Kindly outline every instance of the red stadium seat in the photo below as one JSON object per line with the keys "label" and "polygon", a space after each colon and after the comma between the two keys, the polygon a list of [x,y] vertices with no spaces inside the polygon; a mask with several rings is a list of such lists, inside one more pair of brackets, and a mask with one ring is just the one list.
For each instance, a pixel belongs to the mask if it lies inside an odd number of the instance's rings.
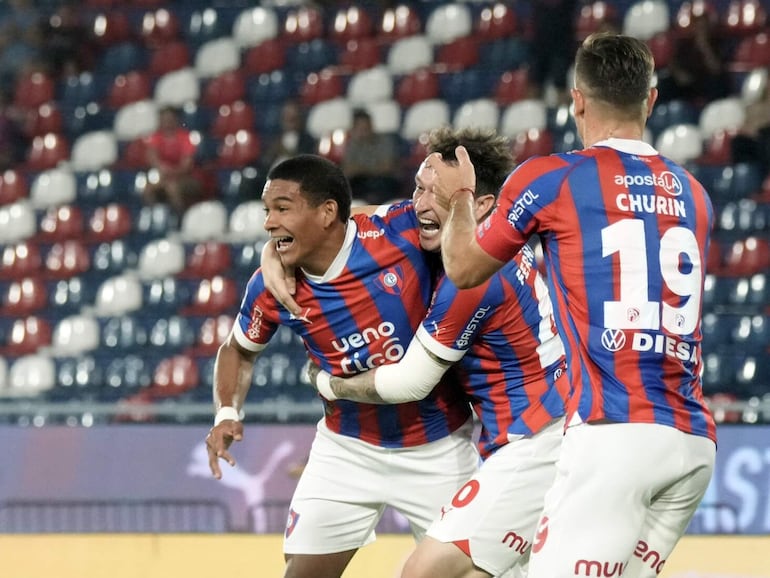
{"label": "red stadium seat", "polygon": [[107,204],[109,205],[97,207],[88,222],[87,230],[85,238],[87,243],[108,243],[120,239],[129,235],[132,229],[132,221],[130,211],[123,205],[115,203]]}
{"label": "red stadium seat", "polygon": [[198,243],[193,247],[187,259],[185,269],[177,275],[178,278],[197,279],[212,278],[225,273],[232,267],[232,256],[231,249],[229,244],[212,241]]}
{"label": "red stadium seat", "polygon": [[60,242],[53,245],[46,256],[45,263],[45,275],[51,279],[67,279],[77,275],[81,275],[89,270],[91,266],[91,257],[86,247],[81,241],[70,240],[68,241]]}
{"label": "red stadium seat", "polygon": [[405,75],[398,83],[396,89],[396,100],[404,109],[420,101],[433,99],[439,97],[440,89],[439,80],[435,73],[427,69],[421,69]]}
{"label": "red stadium seat", "polygon": [[258,161],[261,149],[259,137],[255,132],[251,131],[241,130],[234,134],[226,135],[219,149],[218,153],[217,164],[219,168],[226,169],[240,168],[254,163]]}
{"label": "red stadium seat", "polygon": [[554,141],[553,136],[548,129],[541,129],[533,128],[516,136],[513,143],[513,156],[517,163],[521,163],[528,158],[536,155],[541,156],[548,155],[554,152]]}
{"label": "red stadium seat", "polygon": [[713,23],[717,22],[719,18],[719,14],[717,9],[711,0],[694,0],[692,1],[686,1],[682,3],[676,13],[674,21],[674,28],[681,30],[686,29],[692,26],[694,20],[702,15],[706,15]]}
{"label": "red stadium seat", "polygon": [[343,95],[345,90],[341,76],[337,74],[331,69],[325,69],[317,73],[313,72],[308,75],[304,83],[300,89],[300,95],[302,102],[305,106],[310,107],[320,102],[337,98]]}
{"label": "red stadium seat", "polygon": [[770,67],[770,34],[763,32],[741,39],[728,65],[729,69],[734,72],[748,72],[755,69]]}
{"label": "red stadium seat", "polygon": [[719,276],[722,273],[723,259],[722,247],[717,241],[712,239],[712,240],[709,246],[709,251],[707,255],[706,273]]}
{"label": "red stadium seat", "polygon": [[45,284],[41,279],[34,277],[26,277],[11,283],[4,292],[0,306],[0,315],[6,316],[23,317],[36,314],[48,306],[48,296]]}
{"label": "red stadium seat", "polygon": [[35,72],[30,74],[21,76],[17,79],[15,87],[14,102],[15,106],[25,110],[35,109],[46,103],[53,101],[55,98],[55,84],[52,78],[41,72]]}
{"label": "red stadium seat", "polygon": [[53,243],[73,239],[77,239],[82,238],[85,228],[85,221],[81,208],[75,205],[65,205],[56,207],[50,207],[43,216],[40,222],[38,240],[42,243]]}
{"label": "red stadium seat", "polygon": [[40,348],[46,346],[50,346],[52,341],[52,332],[50,324],[46,319],[36,316],[28,316],[21,319],[17,319],[12,326],[8,340],[4,351],[0,351],[4,355],[16,357],[31,354],[35,352]]}
{"label": "red stadium seat", "polygon": [[700,165],[713,165],[722,166],[731,164],[732,158],[731,142],[735,135],[733,131],[718,130],[705,141],[704,146],[704,151],[702,155],[696,162]]}
{"label": "red stadium seat", "polygon": [[194,359],[187,355],[175,355],[175,356],[161,360],[154,372],[152,382],[147,392],[153,399],[172,397],[188,391],[198,386],[200,380],[198,367]]}
{"label": "red stadium seat", "polygon": [[452,72],[469,68],[474,66],[478,63],[479,57],[479,46],[477,40],[471,36],[466,36],[452,41],[441,46],[438,49],[434,67],[442,72]]}
{"label": "red stadium seat", "polygon": [[528,76],[528,72],[526,68],[522,68],[511,71],[508,71],[503,73],[498,81],[494,91],[494,98],[498,105],[502,107],[506,106],[514,102],[529,98],[530,94],[530,88]]}
{"label": "red stadium seat", "polygon": [[229,134],[234,134],[241,130],[254,130],[256,121],[254,109],[248,104],[242,101],[237,101],[230,104],[220,106],[217,112],[217,116],[213,119],[210,134],[216,138],[221,139],[225,138]]}
{"label": "red stadium seat", "polygon": [[175,12],[160,7],[160,9],[145,13],[142,19],[140,35],[142,41],[145,46],[149,48],[156,48],[165,44],[178,40],[180,31],[180,24]]}
{"label": "red stadium seat", "polygon": [[273,38],[264,41],[258,45],[248,49],[244,55],[242,69],[247,75],[257,75],[282,69],[285,65],[286,61],[286,49],[282,39]]}
{"label": "red stadium seat", "polygon": [[218,316],[206,318],[202,324],[196,339],[196,342],[191,352],[195,357],[211,357],[215,356],[219,347],[227,338],[233,326],[234,319],[231,315],[223,314]]}
{"label": "red stadium seat", "polygon": [[152,76],[159,77],[171,72],[187,67],[191,65],[191,53],[190,49],[186,43],[182,41],[173,41],[155,48],[151,53],[148,67],[148,71]]}
{"label": "red stadium seat", "polygon": [[346,71],[351,72],[355,72],[372,68],[376,66],[382,62],[383,58],[380,45],[375,38],[367,37],[349,40],[340,54],[340,66]]}
{"label": "red stadium seat", "polygon": [[237,70],[233,70],[224,72],[213,78],[208,81],[203,91],[202,100],[204,105],[213,108],[217,108],[223,105],[227,105],[244,99],[246,95],[246,82],[243,73]]}
{"label": "red stadium seat", "polygon": [[49,133],[45,135],[35,137],[27,153],[26,166],[27,170],[34,171],[41,171],[56,167],[60,162],[68,160],[70,156],[70,149],[69,144],[63,135],[53,133]]}
{"label": "red stadium seat", "polygon": [[290,43],[295,44],[305,42],[324,37],[324,28],[323,15],[319,9],[311,6],[300,6],[290,10],[286,16],[284,24],[283,38]]}
{"label": "red stadium seat", "polygon": [[108,106],[113,109],[118,109],[126,105],[143,100],[152,98],[152,89],[150,80],[148,74],[142,71],[130,71],[129,73],[117,75],[114,79],[109,91],[107,102]]}
{"label": "red stadium seat", "polygon": [[10,169],[3,172],[0,176],[0,206],[14,203],[17,201],[28,197],[29,193],[29,185],[27,179],[23,173],[15,170]]}
{"label": "red stadium seat", "polygon": [[734,242],[725,258],[724,267],[724,274],[731,276],[747,277],[770,268],[770,241],[764,238],[751,236],[745,239],[738,240]]}
{"label": "red stadium seat", "polygon": [[132,34],[131,29],[131,24],[126,13],[118,10],[111,10],[97,14],[94,18],[91,29],[92,37],[97,43],[103,47],[111,46],[125,42],[131,39]]}
{"label": "red stadium seat", "polygon": [[32,138],[50,133],[54,133],[59,134],[63,132],[64,126],[62,114],[56,104],[51,102],[47,102],[34,109],[28,111],[24,127],[24,132],[28,138]]}
{"label": "red stadium seat", "polygon": [[200,280],[190,305],[182,309],[182,314],[188,316],[211,316],[226,313],[238,305],[239,293],[234,281],[228,277],[214,276],[214,277]]}
{"label": "red stadium seat", "polygon": [[653,55],[656,70],[664,69],[669,66],[673,55],[675,42],[674,37],[674,32],[669,30],[664,32],[657,34],[646,41]]}
{"label": "red stadium seat", "polygon": [[144,137],[140,137],[127,142],[120,155],[115,168],[124,169],[144,169],[149,167],[147,152],[147,142]]}
{"label": "red stadium seat", "polygon": [[329,134],[324,135],[319,139],[318,148],[318,154],[338,164],[342,162],[347,144],[347,134],[345,130],[336,130]]}
{"label": "red stadium seat", "polygon": [[593,33],[604,29],[608,27],[616,27],[619,25],[617,8],[611,2],[600,0],[594,0],[594,1],[583,4],[577,16],[575,24],[576,34],[576,40],[580,42]]}
{"label": "red stadium seat", "polygon": [[403,3],[387,9],[383,14],[376,31],[376,35],[380,41],[386,44],[390,44],[398,39],[422,33],[423,28],[423,24],[420,16],[415,7],[409,4]]}
{"label": "red stadium seat", "polygon": [[30,276],[36,276],[40,274],[40,268],[42,264],[42,259],[38,245],[30,242],[24,242],[13,245],[7,245],[3,248],[2,257],[2,265],[0,268],[0,279],[15,279]]}
{"label": "red stadium seat", "polygon": [[479,38],[483,41],[487,41],[501,39],[516,36],[518,26],[517,17],[512,7],[502,2],[496,2],[495,4],[482,8],[475,28]]}
{"label": "red stadium seat", "polygon": [[369,15],[366,9],[356,6],[343,7],[338,9],[335,15],[330,33],[330,39],[340,45],[344,45],[351,40],[356,40],[371,36],[373,32],[373,24]]}
{"label": "red stadium seat", "polygon": [[744,36],[757,33],[763,29],[767,23],[767,13],[762,3],[758,0],[731,0],[727,8],[723,13],[721,22],[723,31],[729,36]]}

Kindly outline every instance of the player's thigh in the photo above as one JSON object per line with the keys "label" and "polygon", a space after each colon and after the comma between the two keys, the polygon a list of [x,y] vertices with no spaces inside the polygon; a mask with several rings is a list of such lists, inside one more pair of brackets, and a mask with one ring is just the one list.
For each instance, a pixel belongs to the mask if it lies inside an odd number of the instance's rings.
{"label": "player's thigh", "polygon": [[429,528],[428,535],[441,542],[458,544],[464,550],[474,565],[493,575],[501,574],[527,556],[544,503],[544,495],[553,482],[561,445],[563,422],[559,421],[534,437],[521,439],[502,447],[485,461],[477,473],[455,493],[452,499],[442,507],[440,515]]}
{"label": "player's thigh", "polygon": [[434,578],[438,576],[445,578],[488,578],[493,575],[476,567],[464,552],[453,543],[441,542],[430,537],[426,536],[408,558],[401,573],[401,578]]}
{"label": "player's thigh", "polygon": [[284,574],[284,578],[339,578],[356,552],[356,550],[348,551],[322,555],[286,555],[286,564]]}
{"label": "player's thigh", "polygon": [[649,508],[642,532],[626,571],[626,575],[641,578],[654,577],[659,574],[668,558],[685,531],[704,495],[712,476],[715,457],[715,445],[709,439],[685,434],[678,432],[682,444],[677,450],[683,462],[679,479],[667,485],[661,492],[654,496]]}

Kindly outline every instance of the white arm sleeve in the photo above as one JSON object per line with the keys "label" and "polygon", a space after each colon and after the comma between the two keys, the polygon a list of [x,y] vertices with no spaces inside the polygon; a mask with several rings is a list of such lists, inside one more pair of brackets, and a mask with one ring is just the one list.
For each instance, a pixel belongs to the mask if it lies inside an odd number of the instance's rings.
{"label": "white arm sleeve", "polygon": [[429,394],[452,363],[442,362],[430,354],[417,338],[413,338],[410,343],[405,354],[398,363],[379,366],[376,371],[374,378],[376,391],[383,401],[390,403],[400,403],[421,400]]}

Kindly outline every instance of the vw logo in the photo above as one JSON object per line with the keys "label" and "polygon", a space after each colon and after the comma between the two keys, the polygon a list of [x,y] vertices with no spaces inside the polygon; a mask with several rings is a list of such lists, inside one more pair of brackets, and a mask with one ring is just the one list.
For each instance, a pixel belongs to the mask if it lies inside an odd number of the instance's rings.
{"label": "vw logo", "polygon": [[623,331],[619,329],[605,329],[601,337],[601,342],[605,349],[609,351],[614,352],[621,350],[624,346],[626,342],[626,337]]}

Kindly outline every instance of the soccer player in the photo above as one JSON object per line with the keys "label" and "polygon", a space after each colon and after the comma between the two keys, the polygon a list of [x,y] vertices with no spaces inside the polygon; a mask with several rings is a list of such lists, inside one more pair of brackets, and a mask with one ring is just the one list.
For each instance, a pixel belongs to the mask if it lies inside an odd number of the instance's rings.
{"label": "soccer player", "polygon": [[505,182],[497,210],[477,227],[474,216],[474,171],[466,150],[457,148],[458,163],[444,164],[437,154],[427,160],[436,172],[436,198],[451,211],[442,233],[442,252],[447,275],[460,287],[476,286],[495,273],[522,248],[532,234],[538,233],[542,242],[558,328],[565,345],[572,390],[567,410],[567,425],[556,480],[548,493],[530,558],[529,578],[559,578],[578,576],[656,576],[684,532],[710,481],[715,457],[715,424],[701,394],[701,309],[705,263],[714,212],[705,189],[685,170],[642,141],[643,130],[658,93],[651,85],[654,63],[649,48],[637,39],[622,35],[600,34],[587,37],[575,58],[575,84],[571,92],[577,129],[585,148],[579,151],[534,158],[520,165]]}
{"label": "soccer player", "polygon": [[[484,463],[443,508],[407,562],[401,578],[434,577],[487,577],[500,575],[520,561],[526,562],[542,508],[544,494],[553,482],[564,428],[564,406],[568,392],[563,345],[556,332],[548,290],[538,272],[533,251],[527,246],[488,281],[473,289],[459,291],[445,276],[439,282],[429,311],[401,360],[348,378],[330,375],[311,364],[309,373],[326,399],[342,398],[371,403],[401,403],[424,398],[453,363],[460,365],[463,385],[482,426],[479,443]],[[440,152],[445,160],[453,157],[456,146],[463,145],[478,168],[473,214],[480,220],[493,209],[498,191],[513,164],[508,141],[491,131],[438,129],[430,134],[429,150]],[[434,174],[423,162],[416,175],[413,201],[395,205],[395,211],[411,205],[420,220],[420,242],[425,250],[439,252],[441,227],[448,211],[436,206],[432,189]]]}
{"label": "soccer player", "polygon": [[[420,249],[418,225],[413,212],[402,210],[371,218],[361,215],[349,220],[351,199],[350,186],[338,166],[318,156],[302,155],[283,161],[270,170],[263,194],[267,214],[265,225],[284,264],[299,269],[296,299],[302,311],[295,315],[281,307],[265,289],[260,269],[251,277],[232,332],[218,352],[214,373],[215,424],[207,438],[209,465],[215,477],[221,477],[219,459],[235,463],[228,447],[243,437],[240,411],[250,385],[253,363],[279,326],[284,324],[301,336],[311,359],[334,375],[350,375],[386,360],[399,360],[428,308],[435,268],[429,255]],[[477,468],[478,453],[473,443],[470,407],[460,388],[444,380],[426,399],[408,404],[380,405],[324,400],[325,415],[319,423],[308,462],[299,481],[291,504],[284,542],[287,578],[338,578],[358,548],[374,540],[374,528],[387,504],[408,518],[417,539],[421,538],[438,509]]]}

